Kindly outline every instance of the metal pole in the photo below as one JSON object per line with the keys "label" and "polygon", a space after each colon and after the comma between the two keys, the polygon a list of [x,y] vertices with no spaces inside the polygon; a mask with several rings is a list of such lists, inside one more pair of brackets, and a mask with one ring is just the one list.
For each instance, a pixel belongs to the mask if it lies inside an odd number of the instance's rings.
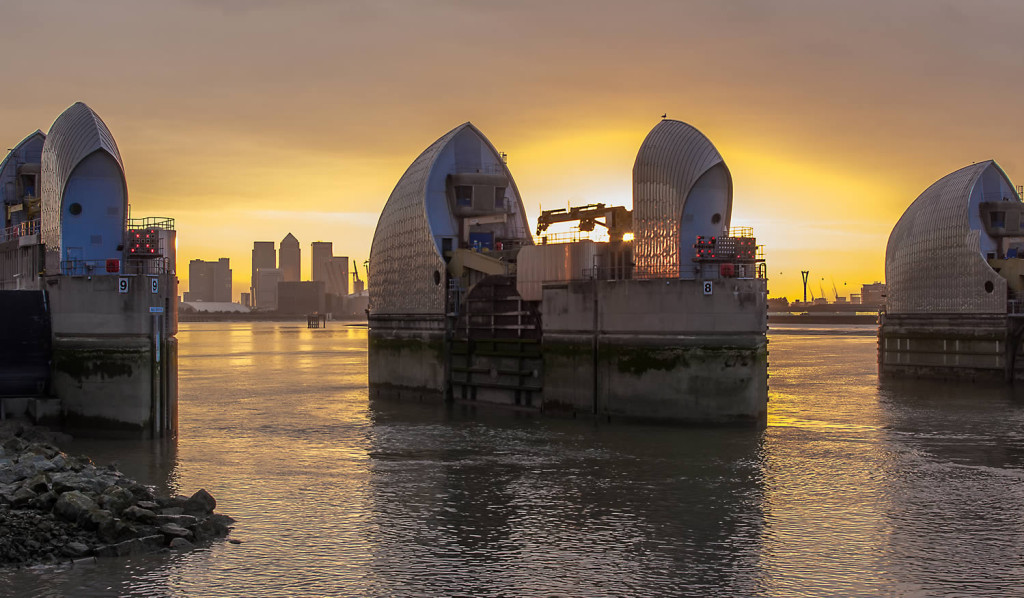
{"label": "metal pole", "polygon": [[801,271],[802,278],[803,282],[803,302],[807,304],[807,286],[809,271]]}

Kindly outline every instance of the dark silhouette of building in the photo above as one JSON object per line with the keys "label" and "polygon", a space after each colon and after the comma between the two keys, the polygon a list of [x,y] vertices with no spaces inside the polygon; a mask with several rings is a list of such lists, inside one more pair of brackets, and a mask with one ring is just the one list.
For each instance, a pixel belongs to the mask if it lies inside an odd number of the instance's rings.
{"label": "dark silhouette of building", "polygon": [[326,296],[325,311],[333,313],[340,311],[349,288],[348,281],[349,275],[348,268],[349,258],[342,256],[334,256],[332,243],[318,241],[311,244],[312,256],[311,274],[314,282],[323,282]]}
{"label": "dark silhouette of building", "polygon": [[320,281],[282,281],[277,284],[278,313],[291,315],[321,313],[326,313],[325,302],[324,283]]}
{"label": "dark silhouette of building", "polygon": [[257,291],[257,282],[258,278],[257,273],[259,269],[276,269],[277,265],[277,256],[274,242],[270,241],[255,241],[252,253],[252,270],[250,292],[250,296],[253,302],[253,307],[259,308],[264,307],[259,305],[259,295]]}
{"label": "dark silhouette of building", "polygon": [[297,282],[301,280],[300,276],[301,268],[301,250],[299,241],[289,232],[284,239],[280,242],[280,250],[278,267],[282,272],[284,282]]}
{"label": "dark silhouette of building", "polygon": [[326,281],[326,265],[333,257],[333,245],[331,242],[315,241],[311,243],[311,280],[316,281]]}
{"label": "dark silhouette of building", "polygon": [[886,284],[877,282],[872,284],[866,284],[862,285],[861,302],[864,306],[879,307],[884,306],[886,295]]}
{"label": "dark silhouette of building", "polygon": [[231,302],[232,294],[232,271],[230,267],[229,258],[221,258],[217,261],[191,260],[189,266],[189,291],[184,293],[184,301],[189,302],[195,301],[210,302]]}

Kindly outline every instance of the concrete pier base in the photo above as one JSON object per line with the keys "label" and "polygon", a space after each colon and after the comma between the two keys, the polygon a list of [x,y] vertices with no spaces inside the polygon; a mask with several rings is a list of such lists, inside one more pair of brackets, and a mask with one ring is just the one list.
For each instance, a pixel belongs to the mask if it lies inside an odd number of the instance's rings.
{"label": "concrete pier base", "polygon": [[754,335],[648,336],[602,336],[596,349],[588,336],[548,335],[544,342],[545,372],[544,412],[677,423],[722,424],[755,424],[765,419],[767,404],[767,343]]}
{"label": "concrete pier base", "polygon": [[141,276],[61,276],[47,279],[45,286],[52,306],[53,352],[51,386],[52,394],[60,399],[60,425],[72,433],[98,436],[111,435],[145,438],[172,436],[177,433],[177,350],[175,309],[172,303],[177,287],[173,273]]}
{"label": "concrete pier base", "polygon": [[1024,380],[1024,356],[1020,355],[1020,333],[1022,321],[1016,317],[1003,314],[903,314],[895,315],[887,314],[882,318],[878,338],[878,362],[880,375],[969,380]]}
{"label": "concrete pier base", "polygon": [[418,401],[443,401],[445,397],[446,382],[445,369],[445,337],[443,317],[403,316],[389,316],[380,318],[371,317],[369,323],[368,352],[368,379],[371,399],[378,398]]}

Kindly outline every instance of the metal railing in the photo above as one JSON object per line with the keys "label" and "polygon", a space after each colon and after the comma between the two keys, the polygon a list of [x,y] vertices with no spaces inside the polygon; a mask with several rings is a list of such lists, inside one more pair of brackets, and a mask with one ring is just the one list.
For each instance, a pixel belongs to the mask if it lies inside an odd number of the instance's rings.
{"label": "metal railing", "polygon": [[174,218],[164,217],[145,217],[143,218],[128,218],[127,225],[127,229],[136,229],[155,228],[167,230],[174,230],[175,222]]}
{"label": "metal railing", "polygon": [[120,272],[120,260],[118,260],[118,271],[107,271],[108,260],[85,260],[73,259],[71,260],[64,260],[60,262],[61,269],[61,273],[66,276],[90,276],[94,274],[116,274]]}
{"label": "metal railing", "polygon": [[40,218],[29,221],[1,229],[0,236],[0,240],[4,241],[32,235],[38,233],[40,229]]}
{"label": "metal railing", "polygon": [[547,232],[538,236],[534,236],[534,241],[536,245],[573,243],[585,240],[590,240],[596,242],[605,242],[609,240],[607,231],[602,228],[591,231],[580,231],[575,229],[570,231],[549,233]]}
{"label": "metal railing", "polygon": [[492,174],[505,174],[505,165],[497,162],[478,164],[472,164],[456,163],[453,172],[457,174],[469,173]]}
{"label": "metal railing", "polygon": [[129,275],[152,275],[172,273],[171,265],[168,258],[141,258],[135,259],[129,258],[123,262],[122,273]]}
{"label": "metal railing", "polygon": [[117,259],[117,270],[111,271],[107,269],[108,263],[115,260],[82,260],[74,259],[61,261],[61,273],[66,276],[89,276],[102,274],[139,275],[153,275],[171,273],[171,268],[168,258],[149,258],[147,259],[133,259],[123,260]]}

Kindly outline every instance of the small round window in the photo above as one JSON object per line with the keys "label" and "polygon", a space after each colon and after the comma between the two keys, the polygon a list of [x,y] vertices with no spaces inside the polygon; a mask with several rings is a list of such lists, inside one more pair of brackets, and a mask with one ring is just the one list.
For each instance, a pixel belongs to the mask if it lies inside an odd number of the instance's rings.
{"label": "small round window", "polygon": [[711,219],[711,223],[714,224],[718,224],[721,220],[721,216],[719,213],[715,213],[712,217]]}
{"label": "small round window", "polygon": [[75,203],[70,204],[69,209],[69,213],[73,215],[79,215],[82,211],[82,207],[80,203],[75,202]]}
{"label": "small round window", "polygon": [[988,293],[992,293],[994,289],[994,284],[990,281],[986,281],[984,285],[985,291]]}
{"label": "small round window", "polygon": [[435,270],[433,274],[435,285],[440,285],[441,279],[441,275],[439,271]]}

